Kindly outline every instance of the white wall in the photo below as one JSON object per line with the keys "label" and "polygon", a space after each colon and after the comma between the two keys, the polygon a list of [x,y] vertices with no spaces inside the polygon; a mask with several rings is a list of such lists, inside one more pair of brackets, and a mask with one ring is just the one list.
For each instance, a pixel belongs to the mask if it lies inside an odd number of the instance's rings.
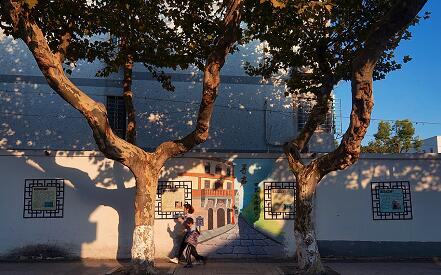
{"label": "white wall", "polygon": [[441,153],[441,136],[436,136],[422,140],[422,145],[419,151],[419,152],[428,153]]}
{"label": "white wall", "polygon": [[[317,191],[317,205],[316,218],[318,239],[325,240],[387,241],[394,241],[441,242],[441,162],[441,158],[435,154],[397,154],[384,156],[369,154],[357,162],[357,164],[344,171],[334,172],[324,178]],[[411,190],[411,196],[413,211],[413,220],[397,220],[391,221],[373,220],[371,206],[371,181],[393,181],[409,181]]]}
{"label": "white wall", "polygon": [[[0,126],[0,142],[4,148],[15,149],[40,149],[49,148],[63,150],[93,150],[97,149],[90,130],[86,122],[79,113],[57,95],[47,84],[28,49],[20,40],[15,41],[0,34],[0,115],[2,122]],[[241,64],[246,60],[252,61],[261,54],[256,49],[257,43],[240,47],[240,51],[229,57],[222,71],[222,82],[213,117],[210,139],[198,148],[229,151],[254,151],[281,150],[280,145],[290,139],[297,131],[290,103],[291,99],[283,96],[283,89],[267,83],[260,83],[260,78],[247,76]],[[190,70],[172,72],[176,91],[170,92],[164,91],[158,82],[150,79],[142,65],[135,66],[133,87],[135,108],[137,112],[138,132],[137,142],[143,147],[153,147],[166,140],[179,138],[191,131],[195,123],[201,94],[200,71]],[[90,64],[81,61],[70,78],[84,91],[94,99],[105,104],[107,96],[122,95],[120,81],[123,75],[115,74],[108,78],[98,78],[94,76],[97,69],[103,66],[98,62]],[[316,144],[321,144],[319,139]]]}
{"label": "white wall", "polygon": [[[4,255],[16,248],[36,244],[48,244],[63,248],[74,256],[100,258],[128,257],[130,252],[133,217],[134,181],[128,170],[120,165],[104,158],[98,151],[53,151],[50,156],[46,156],[43,151],[22,151],[0,150],[0,172],[2,179],[0,186],[0,254]],[[433,242],[441,242],[441,157],[435,154],[401,154],[388,156],[373,155],[365,156],[354,166],[344,171],[332,173],[322,181],[317,191],[316,223],[318,240]],[[33,178],[65,178],[65,192],[64,217],[59,219],[23,219],[23,196],[25,179]],[[413,214],[413,219],[404,221],[372,221],[370,186],[370,182],[376,180],[407,180],[411,183]],[[291,177],[282,154],[210,154],[214,156],[240,162],[244,159],[256,162],[257,170],[262,161],[271,166],[267,178],[276,181],[291,181]],[[156,243],[156,256],[161,257],[168,257],[173,245],[172,239],[167,232],[167,226],[174,227],[174,220],[157,220],[155,224]],[[176,179],[178,173],[190,169],[199,162],[201,154],[191,153],[182,158],[178,158],[169,162],[162,176],[163,180]],[[283,228],[289,253],[293,254],[292,222],[287,222]]]}

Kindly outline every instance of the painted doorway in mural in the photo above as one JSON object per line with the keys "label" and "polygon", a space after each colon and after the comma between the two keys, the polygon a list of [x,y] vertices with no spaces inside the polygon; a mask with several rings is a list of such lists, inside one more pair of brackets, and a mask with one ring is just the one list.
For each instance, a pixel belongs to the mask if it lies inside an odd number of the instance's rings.
{"label": "painted doorway in mural", "polygon": [[231,214],[232,210],[231,209],[227,209],[227,224],[231,224]]}
{"label": "painted doorway in mural", "polygon": [[214,209],[210,208],[208,210],[208,230],[214,229],[213,228],[213,210]]}
{"label": "painted doorway in mural", "polygon": [[224,226],[225,226],[225,210],[223,208],[219,208],[217,211],[217,228]]}

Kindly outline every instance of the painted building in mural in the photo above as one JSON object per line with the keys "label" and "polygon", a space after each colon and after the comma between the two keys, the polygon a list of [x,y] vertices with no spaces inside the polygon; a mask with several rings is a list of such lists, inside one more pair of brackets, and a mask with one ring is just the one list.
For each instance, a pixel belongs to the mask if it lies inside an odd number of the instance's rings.
{"label": "painted building in mural", "polygon": [[195,209],[193,216],[197,218],[203,218],[200,227],[203,230],[210,230],[222,227],[226,225],[235,223],[235,211],[234,213],[236,199],[235,194],[235,186],[234,167],[232,163],[228,161],[223,161],[220,159],[211,158],[207,159],[200,159],[199,163],[193,168],[184,172],[179,172],[179,179],[184,179],[191,180],[193,185],[192,192],[192,205]]}

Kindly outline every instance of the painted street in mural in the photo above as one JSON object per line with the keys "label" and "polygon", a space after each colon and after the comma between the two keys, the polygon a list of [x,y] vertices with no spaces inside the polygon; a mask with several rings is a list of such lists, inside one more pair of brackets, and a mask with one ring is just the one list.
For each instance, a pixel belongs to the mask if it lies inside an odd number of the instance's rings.
{"label": "painted street in mural", "polygon": [[203,255],[214,258],[235,258],[239,257],[248,258],[283,257],[284,255],[284,246],[261,233],[250,226],[246,221],[239,217],[237,224],[233,226],[230,230],[213,238],[198,244],[198,251]]}

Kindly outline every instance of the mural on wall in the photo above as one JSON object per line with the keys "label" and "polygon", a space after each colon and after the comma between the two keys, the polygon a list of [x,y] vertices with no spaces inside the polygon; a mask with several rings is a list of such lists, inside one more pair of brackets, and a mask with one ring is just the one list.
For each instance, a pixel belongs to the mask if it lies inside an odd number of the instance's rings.
{"label": "mural on wall", "polygon": [[[198,159],[190,170],[179,172],[178,175],[179,182],[187,182],[186,189],[181,186],[172,185],[174,181],[163,181],[169,183],[163,188],[158,184],[158,190],[156,206],[158,212],[172,214],[165,217],[171,219],[173,219],[183,214],[183,205],[187,203],[191,204],[195,210],[193,215],[198,223],[198,227],[203,231],[216,229],[229,224],[235,224],[238,211],[236,204],[238,201],[238,194],[235,188],[234,166],[232,162],[227,161],[220,159]],[[191,191],[191,195],[188,195],[186,190]]]}
{"label": "mural on wall", "polygon": [[[283,233],[288,221],[294,219],[295,211],[294,203],[295,193],[295,185],[288,173],[285,177],[283,166],[278,159],[236,159],[232,161],[216,158],[198,158],[193,160],[191,167],[177,173],[177,179],[192,182],[192,204],[195,209],[193,216],[198,218],[198,222],[202,231],[217,229],[229,224],[236,224],[240,216],[248,224],[262,233],[283,243],[285,237]],[[170,200],[166,202],[173,208],[177,200],[171,195]]]}
{"label": "mural on wall", "polygon": [[[288,184],[277,182],[270,183],[269,204],[269,214],[273,215],[272,220],[264,219],[264,202],[262,184],[267,180],[271,180],[277,160],[271,159],[236,159],[228,160],[217,158],[190,158],[186,161],[177,163],[171,168],[173,172],[168,174],[169,179],[192,182],[192,205],[196,211],[192,214],[196,224],[202,233],[198,247],[199,252],[213,258],[236,257],[241,254],[256,257],[285,257],[289,255],[285,246],[283,234],[285,223],[292,213],[294,198],[294,192],[292,182]],[[168,227],[168,231],[173,240],[173,248],[168,255],[173,258],[180,243],[179,238],[180,226],[183,221],[175,218],[175,225]],[[162,204],[163,209],[166,204],[174,207],[173,203],[177,201],[177,190]]]}

